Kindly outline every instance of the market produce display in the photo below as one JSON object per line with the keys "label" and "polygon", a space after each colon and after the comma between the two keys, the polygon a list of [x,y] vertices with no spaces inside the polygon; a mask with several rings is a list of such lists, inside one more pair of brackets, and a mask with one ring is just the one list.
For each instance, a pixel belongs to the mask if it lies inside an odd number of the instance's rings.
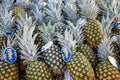
{"label": "market produce display", "polygon": [[120,80],[120,0],[0,0],[0,80]]}

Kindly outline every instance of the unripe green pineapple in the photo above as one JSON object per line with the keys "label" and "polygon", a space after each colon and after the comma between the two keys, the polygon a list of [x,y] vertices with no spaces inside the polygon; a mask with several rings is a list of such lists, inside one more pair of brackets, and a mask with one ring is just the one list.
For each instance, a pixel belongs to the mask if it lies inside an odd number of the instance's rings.
{"label": "unripe green pineapple", "polygon": [[97,20],[96,21],[96,17],[98,13],[99,9],[95,2],[95,0],[85,0],[81,2],[83,3],[79,5],[81,9],[81,15],[86,16],[88,19],[87,23],[82,27],[83,29],[83,33],[85,37],[86,42],[89,46],[93,48],[94,47],[98,47],[96,46],[100,44],[104,34],[103,32],[101,23]]}
{"label": "unripe green pineapple", "polygon": [[47,17],[47,18],[51,23],[55,25],[54,28],[55,26],[55,32],[59,32],[60,34],[64,34],[65,28],[66,30],[66,25],[64,24],[62,20],[63,19],[62,10],[61,12],[62,8],[62,1],[53,0],[49,0],[48,3],[48,8],[44,9],[47,11],[45,11],[48,16]]}
{"label": "unripe green pineapple", "polygon": [[[99,80],[119,80],[120,78],[120,74],[117,68],[112,65],[114,64],[110,62],[109,56],[113,56],[115,54],[112,52],[113,48],[112,44],[114,40],[112,39],[114,38],[110,38],[112,37],[108,34],[105,34],[103,39],[100,45],[98,45],[98,55],[99,59],[101,62],[97,64],[99,65],[97,65],[95,70],[96,74],[96,79]],[[113,61],[115,60],[110,60]]]}
{"label": "unripe green pineapple", "polygon": [[[70,74],[72,79],[75,80],[95,80],[95,76],[94,71],[91,65],[85,56],[80,52],[76,51],[76,44],[77,40],[76,42],[74,38],[73,39],[73,34],[70,30],[69,32],[66,28],[65,32],[64,37],[62,36],[58,37],[58,38],[60,42],[60,44],[61,44],[65,45],[69,47],[71,51],[71,55],[72,55],[70,60],[67,62],[66,63],[67,68]],[[69,56],[67,55],[69,54],[65,53],[66,56]]]}
{"label": "unripe green pineapple", "polygon": [[[64,72],[65,63],[62,58],[61,51],[61,49],[59,45],[55,44],[54,43],[55,39],[54,41],[55,34],[56,36],[55,29],[54,25],[51,25],[50,22],[46,25],[44,24],[38,28],[41,30],[41,33],[42,31],[41,35],[43,39],[44,43],[47,43],[41,48],[42,54],[44,58],[45,63],[49,66],[52,71],[54,75],[63,74]],[[44,46],[47,45],[46,47]]]}
{"label": "unripe green pineapple", "polygon": [[[38,45],[35,45],[35,40],[37,36],[37,34],[33,34],[33,32],[35,29],[35,24],[33,22],[29,24],[26,24],[26,22],[23,23],[27,25],[25,25],[23,26],[21,31],[23,32],[18,33],[17,37],[18,41],[18,44],[20,48],[21,55],[21,59],[23,59],[25,64],[27,64],[26,74],[27,80],[52,80],[52,76],[49,69],[47,65],[41,61],[38,61],[38,53],[39,55],[38,48],[39,50]],[[29,23],[30,19],[29,21],[30,18],[29,17],[27,22]]]}

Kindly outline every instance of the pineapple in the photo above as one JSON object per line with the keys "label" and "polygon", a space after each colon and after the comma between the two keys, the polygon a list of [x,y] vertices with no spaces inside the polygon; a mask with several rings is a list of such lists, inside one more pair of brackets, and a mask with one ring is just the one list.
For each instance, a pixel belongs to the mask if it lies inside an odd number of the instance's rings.
{"label": "pineapple", "polygon": [[[105,15],[106,16],[108,12],[110,15],[109,14],[110,18],[111,20],[115,15],[119,14],[120,10],[120,6],[119,3],[120,1],[118,0],[111,0],[113,1],[109,0],[101,0],[99,3],[99,5],[104,16]],[[120,30],[117,24],[119,23],[119,19],[116,19],[113,21],[114,25],[112,29],[112,33],[119,34],[120,32]]]}
{"label": "pineapple", "polygon": [[[16,64],[16,62],[13,63],[9,63],[5,61],[6,59],[4,61],[4,56],[1,51],[0,58],[2,59],[0,60],[0,80],[19,80],[19,72],[18,72],[18,65]],[[7,39],[7,43],[4,43],[4,46],[3,46],[5,50],[6,48],[8,48],[8,47],[14,47],[15,44],[15,40],[11,40],[11,37],[9,35]],[[8,58],[10,55],[8,54]],[[2,51],[2,50],[1,50]]]}
{"label": "pineapple", "polygon": [[41,35],[43,39],[43,40],[46,44],[41,48],[42,55],[44,56],[45,63],[48,64],[48,65],[53,73],[53,75],[56,75],[63,74],[65,67],[65,63],[62,58],[61,51],[59,50],[61,50],[60,46],[54,43],[55,40],[54,37],[56,33],[55,34],[55,29],[54,25],[51,25],[50,21],[47,25],[43,24],[44,25],[39,26],[39,30],[42,32]]}
{"label": "pineapple", "polygon": [[86,16],[88,19],[87,23],[83,26],[82,25],[83,31],[83,35],[84,33],[86,43],[91,47],[93,48],[98,47],[96,46],[100,44],[104,34],[103,32],[101,23],[99,21],[95,19],[98,13],[99,9],[94,0],[85,0],[81,2],[83,3],[78,5],[80,6],[79,7],[81,8],[81,15]]}
{"label": "pineapple", "polygon": [[[78,45],[76,45],[77,41],[73,38],[73,34],[70,30],[69,32],[66,28],[64,36],[63,35],[59,35],[58,40],[62,46],[68,46],[69,47],[71,51],[70,50],[71,53],[70,54],[72,55],[70,59],[66,63],[67,68],[73,80],[95,80],[95,76],[94,71],[91,65],[85,56],[80,52],[76,50],[76,46]],[[65,52],[65,55],[67,59],[68,57],[68,52]]]}
{"label": "pineapple", "polygon": [[[39,8],[35,3],[35,9],[34,7],[33,12],[35,19],[36,23],[36,27],[34,31],[34,33],[39,33],[41,33],[39,29],[38,30],[38,26],[42,25],[44,23],[44,19],[46,15],[45,16],[45,12],[40,9]],[[39,44],[40,49],[44,44],[44,43],[43,39],[42,39],[40,34],[38,34],[38,35],[35,41],[35,44]]]}
{"label": "pineapple", "polygon": [[[116,35],[112,33],[113,25],[114,24],[113,21],[120,15],[115,15],[111,20],[110,15],[108,12],[106,18],[104,15],[101,22],[103,27],[104,32],[105,32],[110,35],[114,38]],[[116,41],[116,37],[115,39],[112,43],[113,48],[112,52],[115,54],[113,55],[117,60],[119,63],[120,61],[119,48],[119,47]]]}
{"label": "pineapple", "polygon": [[[96,74],[96,76],[97,80],[119,80],[120,78],[120,74],[117,68],[113,66],[110,62],[111,62],[109,58],[109,56],[113,56],[115,54],[112,52],[113,48],[112,44],[114,40],[113,39],[109,34],[105,33],[104,36],[103,40],[102,40],[101,44],[98,45],[98,56],[100,61],[101,62],[97,64],[99,65],[97,65],[95,70]],[[114,61],[113,59],[112,61]]]}
{"label": "pineapple", "polygon": [[13,23],[12,12],[13,11],[9,11],[9,9],[4,6],[3,5],[3,10],[4,11],[0,12],[0,49],[2,49],[3,43],[4,41],[6,44],[7,40],[7,33],[13,34],[12,33],[12,29],[14,25]]}
{"label": "pineapple", "polygon": [[[38,54],[39,54],[38,50],[38,46],[33,43],[35,43],[35,39],[37,35],[38,34],[33,34],[33,32],[35,29],[35,25],[36,24],[32,23],[30,25],[25,23],[28,23],[26,22],[24,22],[25,25],[23,26],[21,32],[17,34],[18,44],[20,48],[21,55],[21,59],[25,60],[24,61],[24,64],[27,64],[26,74],[27,80],[52,80],[52,77],[50,71],[48,67],[44,62],[40,61],[38,61]],[[29,21],[27,22],[29,23]]]}
{"label": "pineapple", "polygon": [[96,55],[92,49],[87,45],[83,43],[84,39],[83,35],[81,34],[82,32],[81,28],[77,28],[79,27],[73,25],[73,22],[72,24],[69,20],[67,23],[68,23],[69,29],[73,32],[74,36],[74,38],[79,42],[77,43],[78,45],[76,48],[77,51],[82,53],[88,60],[91,64],[93,68],[94,67],[95,67],[97,62]]}
{"label": "pineapple", "polygon": [[47,18],[51,23],[55,25],[55,32],[59,32],[60,34],[64,34],[65,28],[66,30],[66,25],[64,24],[62,20],[63,18],[62,11],[61,10],[62,6],[62,2],[60,0],[59,4],[57,0],[49,0],[48,3],[48,8],[45,8],[45,11],[48,16],[47,17]]}

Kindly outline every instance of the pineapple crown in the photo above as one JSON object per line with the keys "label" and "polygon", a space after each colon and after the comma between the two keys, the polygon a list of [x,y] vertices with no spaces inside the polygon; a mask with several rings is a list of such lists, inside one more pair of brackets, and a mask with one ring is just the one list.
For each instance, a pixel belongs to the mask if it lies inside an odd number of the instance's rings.
{"label": "pineapple crown", "polygon": [[3,0],[2,5],[3,6],[7,9],[10,10],[13,6],[14,2],[13,4],[14,0]]}
{"label": "pineapple crown", "polygon": [[12,16],[12,11],[9,11],[8,8],[4,7],[3,6],[3,10],[4,11],[0,12],[0,36],[5,36],[7,31],[11,31],[13,27],[14,23],[13,20],[14,18]]}
{"label": "pineapple crown", "polygon": [[[109,14],[107,18],[103,18],[105,22],[104,23],[103,31],[104,31],[104,37],[103,37],[103,40],[101,41],[101,44],[98,45],[98,56],[100,58],[101,61],[104,61],[108,59],[108,56],[113,56],[115,54],[112,52],[114,47],[113,45],[113,42],[115,41],[114,37],[112,37],[112,35],[111,35],[111,30],[112,28],[111,28],[111,25],[115,18],[115,17],[117,17],[118,15],[114,16],[109,22],[107,20],[109,20]],[[106,22],[106,23],[105,23]]]}
{"label": "pineapple crown", "polygon": [[73,21],[77,20],[78,18],[78,16],[77,11],[78,13],[77,7],[74,0],[68,0],[70,1],[66,1],[66,3],[63,7],[63,11],[64,11],[66,15],[64,16],[67,16],[67,19]]}
{"label": "pineapple crown", "polygon": [[73,34],[74,39],[77,40],[77,41],[82,43],[84,40],[84,38],[82,32],[82,28],[77,27],[79,26],[74,26],[74,25],[71,21],[67,21],[68,26],[67,26],[70,31],[71,29],[71,31]]}
{"label": "pineapple crown", "polygon": [[109,34],[113,33],[111,31],[113,27],[114,23],[113,24],[114,20],[120,15],[116,14],[113,18],[110,18],[110,14],[108,13],[107,12],[107,16],[103,16],[101,23],[102,23],[104,33]]}
{"label": "pineapple crown", "polygon": [[113,56],[113,52],[112,52],[114,47],[113,46],[112,44],[114,41],[113,37],[109,36],[111,35],[105,34],[104,33],[104,37],[102,41],[101,40],[101,44],[98,45],[98,56],[101,61],[104,61],[108,59],[108,56]]}
{"label": "pineapple crown", "polygon": [[17,20],[17,25],[16,23],[18,32],[22,32],[21,31],[25,25],[30,26],[28,27],[32,27],[35,22],[34,23],[31,16],[27,17],[29,16],[26,14],[25,15],[21,15],[19,20]]}
{"label": "pineapple crown", "polygon": [[105,15],[107,15],[108,11],[110,15],[110,18],[115,17],[113,16],[117,14],[120,13],[120,4],[119,6],[120,1],[118,0],[101,0],[99,4],[100,8]]}
{"label": "pineapple crown", "polygon": [[57,3],[59,2],[56,0],[49,0],[48,3],[48,8],[45,8],[45,11],[48,16],[47,15],[47,19],[51,21],[52,24],[53,22],[53,24],[59,21],[61,21],[62,17],[61,14],[62,13],[61,10],[62,5],[61,7],[62,2]]}
{"label": "pineapple crown", "polygon": [[35,9],[33,11],[34,17],[35,15],[36,25],[41,25],[45,17],[46,16],[44,11],[40,10],[37,5],[35,5]]}
{"label": "pineapple crown", "polygon": [[78,6],[80,7],[81,11],[81,15],[85,16],[90,19],[95,19],[96,18],[99,11],[99,8],[96,3],[95,0],[82,0],[80,4]]}
{"label": "pineapple crown", "polygon": [[67,46],[72,49],[72,50],[76,48],[77,46],[76,47],[77,40],[74,39],[74,35],[72,31],[67,29],[66,27],[66,31],[65,29],[64,35],[58,34],[58,38],[59,44],[61,44],[63,46]]}
{"label": "pineapple crown", "polygon": [[35,28],[35,24],[33,23],[31,23],[31,18],[27,17],[29,18],[25,19],[24,23],[25,24],[19,25],[23,27],[21,27],[22,31],[23,32],[16,34],[18,35],[16,35],[18,40],[18,44],[20,48],[20,51],[22,55],[21,56],[22,59],[24,59],[24,62],[27,63],[31,62],[32,61],[36,60],[36,59],[38,52],[37,53],[38,49],[38,45],[35,45],[34,43],[37,36],[37,34],[34,34],[33,36],[33,32]]}
{"label": "pineapple crown", "polygon": [[50,22],[49,21],[47,25],[43,23],[44,24],[38,27],[41,32],[40,34],[44,42],[46,43],[50,41],[54,41],[56,39],[54,39],[56,34],[55,33],[55,28],[53,24],[52,26]]}

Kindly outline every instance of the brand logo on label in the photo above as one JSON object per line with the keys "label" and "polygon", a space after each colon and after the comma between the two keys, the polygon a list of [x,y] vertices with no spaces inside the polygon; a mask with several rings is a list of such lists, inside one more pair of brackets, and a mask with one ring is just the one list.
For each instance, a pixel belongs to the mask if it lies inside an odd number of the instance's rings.
{"label": "brand logo on label", "polygon": [[3,53],[5,61],[8,63],[14,63],[15,62],[17,58],[16,51],[15,49],[11,47],[7,47],[4,51]]}
{"label": "brand logo on label", "polygon": [[72,55],[70,49],[66,46],[64,46],[61,51],[62,56],[64,61],[67,62],[70,60]]}

